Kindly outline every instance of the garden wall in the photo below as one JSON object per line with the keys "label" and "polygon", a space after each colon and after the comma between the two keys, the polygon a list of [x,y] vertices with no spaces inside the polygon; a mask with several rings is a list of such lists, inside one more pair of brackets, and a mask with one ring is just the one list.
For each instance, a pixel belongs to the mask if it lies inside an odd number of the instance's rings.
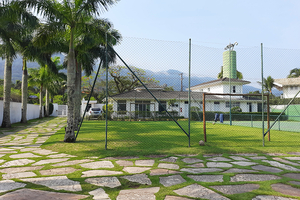
{"label": "garden wall", "polygon": [[[21,121],[21,103],[17,102],[10,102],[10,119],[11,123],[17,123]],[[27,120],[39,118],[39,105],[27,104]],[[3,102],[4,101],[0,100],[0,126],[1,126],[3,118]]]}

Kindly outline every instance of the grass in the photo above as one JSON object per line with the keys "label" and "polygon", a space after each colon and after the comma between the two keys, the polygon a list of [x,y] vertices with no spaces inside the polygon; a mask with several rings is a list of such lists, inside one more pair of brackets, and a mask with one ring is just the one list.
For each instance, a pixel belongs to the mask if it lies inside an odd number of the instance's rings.
{"label": "grass", "polygon": [[[157,154],[187,154],[234,153],[258,153],[279,152],[284,153],[294,151],[300,151],[299,143],[300,141],[300,133],[283,131],[271,130],[271,141],[267,141],[267,135],[265,138],[265,145],[263,148],[262,135],[262,130],[258,128],[235,126],[231,126],[223,124],[215,124],[207,123],[207,142],[205,146],[199,146],[198,142],[204,139],[203,134],[202,123],[198,122],[191,122],[191,134],[190,147],[188,147],[189,143],[188,138],[184,132],[173,122],[169,121],[136,121],[132,122],[126,121],[108,121],[107,150],[105,150],[105,121],[84,121],[84,122],[78,135],[76,143],[64,143],[64,129],[62,129],[52,136],[41,146],[44,148],[61,152],[65,152],[79,156],[96,156],[100,157],[113,156],[141,156]],[[188,121],[181,121],[180,124],[187,132],[188,129]]]}
{"label": "grass", "polygon": [[[299,151],[299,138],[297,133],[278,131],[271,131],[271,142],[266,142],[266,147],[262,147],[261,135],[262,130],[255,128],[232,126],[217,124],[207,124],[207,137],[208,141],[205,146],[199,146],[198,141],[203,140],[202,123],[196,122],[192,122],[191,127],[191,147],[188,147],[188,143],[187,136],[172,122],[136,122],[114,121],[109,122],[108,131],[108,150],[105,150],[105,122],[101,121],[85,121],[79,134],[76,143],[66,143],[62,142],[64,137],[64,127],[49,138],[41,147],[55,151],[79,156],[70,160],[85,159],[89,157],[97,156],[96,161],[99,158],[110,156],[139,156],[139,159],[149,159],[148,155],[158,154],[175,155],[179,158],[176,163],[180,168],[186,168],[186,164],[181,159],[185,157],[183,154],[198,154],[194,157],[204,160],[205,166],[207,161],[203,154],[214,153],[222,153],[224,157],[229,158],[231,153],[258,153],[258,155],[262,155],[267,152],[282,152]],[[241,194],[227,195],[221,194],[232,200],[249,200],[258,195],[275,195],[287,197],[292,197],[275,192],[271,189],[271,185],[277,183],[282,183],[289,184],[288,182],[295,179],[282,176],[282,175],[290,171],[284,170],[279,173],[260,172],[257,174],[271,174],[281,176],[279,180],[275,180],[258,182],[230,182],[230,178],[236,174],[232,173],[226,173],[216,172],[203,174],[220,175],[224,175],[222,183],[218,182],[198,182],[188,177],[188,173],[184,172],[180,174],[187,182],[169,187],[164,187],[160,182],[159,177],[168,176],[170,175],[150,176],[150,170],[144,172],[150,179],[152,183],[151,186],[136,184],[120,177],[128,174],[116,175],[120,181],[122,185],[116,188],[102,187],[111,199],[116,199],[120,190],[154,187],[160,187],[159,191],[156,195],[156,199],[163,200],[166,195],[173,195],[178,196],[173,190],[179,189],[192,184],[198,184],[218,192],[210,187],[217,185],[231,185],[249,183],[259,184],[259,189]],[[79,181],[82,187],[82,191],[74,193],[80,194],[89,195],[89,192],[100,187],[85,182],[86,178],[81,177],[83,171],[89,170],[78,164],[71,166],[79,171],[67,174],[68,178],[74,181]],[[27,182],[26,188],[58,192],[42,185],[38,185]],[[48,128],[50,124],[54,124],[61,118],[48,118],[50,123],[40,120]],[[116,160],[111,160],[115,167],[110,170],[121,171],[123,167],[116,164]],[[41,157],[35,158],[29,158],[36,161],[48,159],[47,155],[41,155]],[[160,158],[150,158],[156,160],[152,169],[157,169]],[[56,168],[50,164],[44,166],[43,170]],[[188,126],[187,122],[180,122],[183,128],[187,130]],[[14,160],[7,155],[1,157],[8,161]],[[248,169],[252,169],[251,166],[244,167],[233,165],[233,167]],[[269,166],[269,164],[258,160],[258,164]],[[39,177],[43,177],[38,170],[33,170]],[[36,124],[39,120],[29,122],[30,126]],[[272,160],[272,156],[265,155],[268,160]],[[93,200],[92,195],[84,200]],[[17,128],[20,125],[16,124],[13,129]],[[300,186],[292,186],[300,189]],[[136,159],[126,159],[133,161]],[[17,178],[16,181],[21,182]],[[63,190],[59,192],[67,192]]]}

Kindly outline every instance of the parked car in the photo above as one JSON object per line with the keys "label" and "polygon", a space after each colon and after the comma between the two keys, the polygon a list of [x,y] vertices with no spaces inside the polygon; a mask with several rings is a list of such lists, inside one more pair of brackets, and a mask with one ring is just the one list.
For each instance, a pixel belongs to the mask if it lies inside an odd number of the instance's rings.
{"label": "parked car", "polygon": [[87,118],[89,119],[94,118],[98,118],[102,115],[102,111],[101,108],[90,108],[88,112],[87,113]]}

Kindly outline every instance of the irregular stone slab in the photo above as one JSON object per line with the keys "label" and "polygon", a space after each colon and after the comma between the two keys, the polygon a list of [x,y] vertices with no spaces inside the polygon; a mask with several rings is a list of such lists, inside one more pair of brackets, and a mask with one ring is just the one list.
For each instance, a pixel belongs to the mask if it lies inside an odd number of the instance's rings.
{"label": "irregular stone slab", "polygon": [[223,182],[223,175],[188,175],[188,177],[196,181],[201,182]]}
{"label": "irregular stone slab", "polygon": [[143,200],[155,200],[156,198],[154,194],[158,192],[160,188],[158,187],[154,187],[150,188],[136,189],[125,190],[121,190],[118,196],[117,195],[117,200]]}
{"label": "irregular stone slab", "polygon": [[153,158],[160,158],[168,156],[166,155],[149,155],[146,157]]}
{"label": "irregular stone slab", "polygon": [[288,154],[295,155],[300,155],[300,152],[288,152]]}
{"label": "irregular stone slab", "polygon": [[244,156],[248,156],[246,157],[251,156],[257,156],[257,153],[239,153],[237,154],[233,154],[231,155]]}
{"label": "irregular stone slab", "polygon": [[155,162],[155,160],[136,160],[135,163],[136,166],[153,166]]}
{"label": "irregular stone slab", "polygon": [[248,159],[238,156],[229,156],[231,159],[239,161],[250,161]]}
{"label": "irregular stone slab", "polygon": [[273,156],[284,156],[286,154],[282,153],[266,153],[266,155]]}
{"label": "irregular stone slab", "polygon": [[183,162],[191,164],[194,163],[203,162],[203,160],[195,158],[186,158],[182,159]]}
{"label": "irregular stone slab", "polygon": [[275,157],[272,159],[283,163],[284,163],[295,166],[300,166],[300,164],[289,161],[286,160],[281,158]]}
{"label": "irregular stone slab", "polygon": [[30,151],[43,150],[40,148],[35,148],[37,147],[33,148],[23,148],[19,151],[24,152]]}
{"label": "irregular stone slab", "polygon": [[184,180],[180,175],[171,175],[173,176],[164,177],[160,177],[160,183],[166,187],[167,187],[179,184],[186,182],[185,178]]}
{"label": "irregular stone slab", "polygon": [[131,159],[137,159],[140,157],[134,156],[128,156],[126,157],[108,157],[103,159],[115,160],[114,159],[120,160]]}
{"label": "irregular stone slab", "polygon": [[56,154],[47,156],[47,157],[52,158],[56,158],[69,157],[78,157],[76,156],[63,153],[60,154]]}
{"label": "irregular stone slab", "polygon": [[255,170],[243,169],[236,168],[232,168],[228,170],[223,172],[224,173],[246,173],[259,172]]}
{"label": "irregular stone slab", "polygon": [[3,180],[1,181],[0,182],[0,193],[10,191],[8,190],[12,190],[25,187],[27,185],[23,183],[19,183],[12,180]]}
{"label": "irregular stone slab", "polygon": [[1,151],[0,152],[2,154],[13,154],[18,152],[16,151],[3,151],[5,152]]}
{"label": "irregular stone slab", "polygon": [[63,162],[69,159],[70,158],[63,158],[59,159],[51,159],[41,160],[33,164],[34,166],[39,165],[44,165],[48,164],[53,163]]}
{"label": "irregular stone slab", "polygon": [[36,174],[32,172],[19,172],[17,173],[12,173],[4,174],[2,175],[3,179],[13,179],[15,178],[19,179],[21,178],[32,177],[36,176]]}
{"label": "irregular stone slab", "polygon": [[196,198],[200,198],[214,200],[218,199],[219,200],[229,200],[229,199],[209,189],[197,184],[194,184],[187,186],[183,188],[176,190],[173,191],[179,195],[192,197]]}
{"label": "irregular stone slab", "polygon": [[161,163],[159,163],[158,168],[174,169],[179,169],[179,166],[176,164]]}
{"label": "irregular stone slab", "polygon": [[221,157],[212,157],[214,158],[210,158],[206,160],[213,161],[232,161],[232,160],[227,158]]}
{"label": "irregular stone slab", "polygon": [[42,149],[40,150],[36,150],[31,152],[36,153],[42,155],[48,155],[58,153],[50,150]]}
{"label": "irregular stone slab", "polygon": [[167,195],[164,200],[192,200],[189,198],[187,198],[175,196],[171,196]]}
{"label": "irregular stone slab", "polygon": [[74,160],[65,162],[52,165],[52,166],[56,167],[57,166],[63,166],[74,165],[78,164],[93,161],[89,159],[85,159],[83,160]]}
{"label": "irregular stone slab", "polygon": [[203,163],[197,163],[192,165],[188,165],[185,167],[192,167],[196,168],[205,167]]}
{"label": "irregular stone slab", "polygon": [[43,168],[45,166],[35,166],[33,167],[24,167],[8,168],[0,169],[0,172],[3,173],[15,173],[29,171],[38,170]]}
{"label": "irregular stone slab", "polygon": [[86,177],[101,176],[115,175],[119,174],[123,174],[123,172],[118,171],[102,170],[91,170],[82,172],[84,174],[80,177]]}
{"label": "irregular stone slab", "polygon": [[268,159],[264,156],[256,156],[254,157],[249,157],[250,159],[255,160],[261,160]]}
{"label": "irregular stone slab", "polygon": [[169,157],[167,158],[162,159],[159,161],[164,162],[170,162],[175,163],[176,162],[178,158],[176,157]]}
{"label": "irregular stone slab", "polygon": [[235,161],[230,163],[241,166],[248,166],[255,165],[258,163],[243,161]]}
{"label": "irregular stone slab", "polygon": [[266,162],[275,167],[277,167],[285,169],[291,171],[300,171],[300,169],[298,169],[294,167],[280,163],[276,161],[261,160],[264,162]]}
{"label": "irregular stone slab", "polygon": [[297,185],[300,185],[300,182],[298,181],[289,181],[289,183]]}
{"label": "irregular stone slab", "polygon": [[181,172],[165,169],[153,169],[152,171],[151,169],[150,176],[159,175],[174,174],[182,173]]}
{"label": "irregular stone slab", "polygon": [[130,173],[136,173],[134,174],[138,173],[141,173],[145,171],[149,170],[152,168],[142,167],[124,167],[123,171]]}
{"label": "irregular stone slab", "polygon": [[0,163],[7,161],[6,160],[2,160],[1,158]]}
{"label": "irregular stone slab", "polygon": [[111,200],[108,195],[109,194],[106,194],[104,190],[101,188],[99,188],[90,192],[89,193],[89,194],[94,196],[93,199],[96,200]]}
{"label": "irregular stone slab", "polygon": [[14,151],[14,149],[4,148],[0,148],[0,151]]}
{"label": "irregular stone slab", "polygon": [[22,166],[35,162],[34,160],[26,159],[21,159],[17,160],[9,161],[0,166],[1,167],[5,167],[18,166]]}
{"label": "irregular stone slab", "polygon": [[120,177],[128,180],[130,180],[128,181],[139,183],[145,185],[151,185],[152,183],[151,181],[146,174],[135,174],[137,175],[125,176]]}
{"label": "irregular stone slab", "polygon": [[283,171],[283,170],[273,167],[266,166],[262,165],[255,165],[257,166],[253,166],[252,169],[257,170],[270,172],[275,173],[279,173]]}
{"label": "irregular stone slab", "polygon": [[209,186],[225,194],[237,194],[241,193],[250,192],[259,188],[261,186],[258,184],[245,184],[241,185],[225,185],[213,186]]}
{"label": "irregular stone slab", "polygon": [[292,187],[292,186],[284,184],[278,183],[277,184],[273,184],[271,185],[272,189],[283,194],[287,195],[300,197],[300,189]]}
{"label": "irregular stone slab", "polygon": [[292,160],[294,160],[299,161],[300,159],[300,157],[285,157],[285,159]]}
{"label": "irregular stone slab", "polygon": [[300,180],[300,174],[296,173],[285,173],[287,174],[283,174],[283,176],[288,177],[293,179],[297,179]]}
{"label": "irregular stone slab", "polygon": [[60,175],[69,174],[74,172],[78,170],[71,167],[66,167],[64,168],[56,168],[47,170],[43,170],[39,171],[41,174],[42,175]]}
{"label": "irregular stone slab", "polygon": [[42,156],[38,156],[31,153],[24,153],[20,154],[15,154],[8,157],[13,158],[31,158],[36,157],[40,157]]}
{"label": "irregular stone slab", "polygon": [[92,162],[88,163],[80,164],[81,167],[92,169],[103,168],[114,168],[114,166],[111,161],[95,161],[97,162]]}
{"label": "irregular stone slab", "polygon": [[88,197],[88,195],[82,195],[65,193],[51,192],[39,190],[27,189],[21,189],[16,191],[8,193],[4,195],[0,196],[0,200],[22,200],[26,199],[43,200],[49,199],[54,200],[61,200],[65,199],[70,200],[76,200],[83,199]]}
{"label": "irregular stone slab", "polygon": [[257,174],[240,174],[236,175],[232,177],[231,176],[231,181],[229,182],[233,182],[250,181],[263,181],[272,180],[281,179],[280,177],[273,175]]}
{"label": "irregular stone slab", "polygon": [[232,164],[221,162],[208,162],[206,163],[207,167],[214,167],[212,168],[216,167],[225,168],[232,167]]}
{"label": "irregular stone slab", "polygon": [[25,182],[30,182],[38,185],[42,185],[50,188],[55,190],[59,190],[74,191],[74,192],[78,191],[82,191],[82,189],[80,183],[81,182],[71,180],[69,179],[65,176],[53,176],[55,177],[50,177],[34,178],[20,179]]}
{"label": "irregular stone slab", "polygon": [[117,177],[103,177],[99,178],[89,178],[85,180],[85,182],[95,185],[105,187],[114,188],[120,186],[121,186],[121,184],[118,179]]}
{"label": "irregular stone slab", "polygon": [[219,157],[223,155],[224,154],[204,154],[203,157],[214,157],[218,156]]}
{"label": "irregular stone slab", "polygon": [[297,199],[282,197],[277,196],[263,195],[259,195],[252,199],[253,200],[295,200]]}
{"label": "irregular stone slab", "polygon": [[182,171],[195,174],[201,173],[212,172],[216,172],[223,171],[223,169],[217,168],[183,168],[179,171]]}
{"label": "irregular stone slab", "polygon": [[119,160],[115,162],[117,163],[117,164],[121,166],[133,166],[133,161]]}

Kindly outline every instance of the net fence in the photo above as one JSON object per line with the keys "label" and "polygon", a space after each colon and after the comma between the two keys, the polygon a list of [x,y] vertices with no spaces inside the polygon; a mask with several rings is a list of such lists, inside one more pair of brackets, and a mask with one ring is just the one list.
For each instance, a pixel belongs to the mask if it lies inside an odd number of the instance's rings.
{"label": "net fence", "polygon": [[[261,146],[262,136],[262,111],[265,112],[264,127],[267,131],[267,102],[264,96],[265,106],[262,106],[262,96],[243,96],[243,94],[261,94],[262,90],[270,95],[270,125],[287,106],[288,102],[300,88],[300,82],[296,76],[292,85],[287,84],[283,81],[289,76],[291,70],[298,67],[300,50],[292,50],[269,48],[264,47],[262,52],[261,45],[250,47],[239,45],[230,50],[230,57],[233,50],[236,55],[228,60],[224,48],[227,44],[215,45],[211,47],[203,46],[197,42],[191,43],[191,52],[189,56],[189,42],[182,42],[162,41],[134,38],[124,38],[121,44],[114,48],[119,56],[114,63],[109,65],[108,74],[108,128],[107,141],[110,148],[137,147],[141,149],[146,148],[159,148],[182,147],[198,145],[199,140],[204,140],[203,125],[203,106],[205,106],[205,116],[207,129],[208,145],[226,145],[237,146],[250,145]],[[300,101],[297,97],[287,110],[279,118],[270,131],[271,140],[267,145],[280,146],[284,145],[291,146],[299,144],[300,120],[299,108]],[[101,69],[92,96],[99,102],[105,103],[106,69]],[[83,122],[94,124],[100,128],[102,133],[105,128],[105,105],[99,121]],[[203,105],[203,93],[234,94],[239,94],[239,96],[233,97],[218,95],[210,95],[205,97],[205,105]],[[90,80],[94,80],[94,76],[84,78],[83,84],[83,90],[90,90]],[[273,81],[270,88],[266,82],[261,86],[263,76],[267,82],[269,75]],[[101,135],[101,141],[104,141],[105,133]],[[190,97],[188,90],[189,83],[191,88]],[[95,131],[95,137],[99,137],[99,133]],[[263,56],[263,75],[261,69]],[[189,62],[191,67],[189,76]],[[215,119],[217,113],[220,118]],[[87,131],[83,125],[83,131]],[[237,73],[236,77],[231,76]],[[222,122],[219,121],[222,115]],[[235,62],[235,66],[230,66]]]}

